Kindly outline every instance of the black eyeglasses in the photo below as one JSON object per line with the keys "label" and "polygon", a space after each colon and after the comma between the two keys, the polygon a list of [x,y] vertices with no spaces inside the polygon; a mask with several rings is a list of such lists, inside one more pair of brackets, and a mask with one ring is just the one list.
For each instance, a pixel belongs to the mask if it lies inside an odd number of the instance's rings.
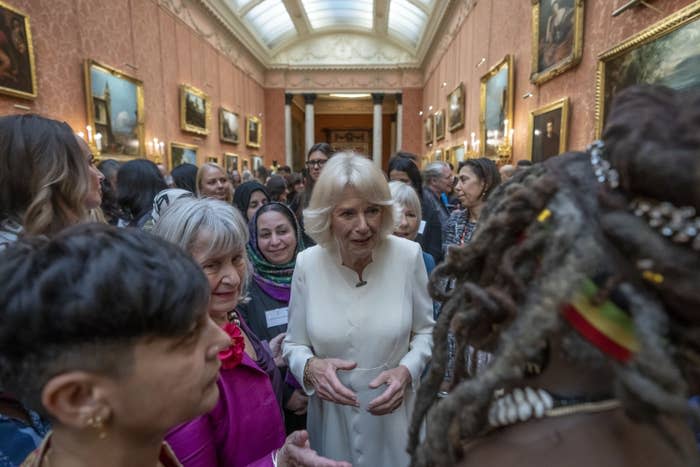
{"label": "black eyeglasses", "polygon": [[320,159],[316,160],[310,160],[306,162],[307,167],[322,167],[326,164],[327,160],[328,159]]}

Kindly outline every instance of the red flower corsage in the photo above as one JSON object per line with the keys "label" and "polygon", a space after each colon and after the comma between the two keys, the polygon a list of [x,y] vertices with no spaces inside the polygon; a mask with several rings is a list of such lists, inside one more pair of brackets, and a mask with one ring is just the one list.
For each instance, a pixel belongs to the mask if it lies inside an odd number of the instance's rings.
{"label": "red flower corsage", "polygon": [[223,330],[231,337],[231,345],[225,350],[219,352],[218,356],[222,363],[222,368],[229,369],[236,367],[242,361],[245,347],[245,344],[241,329],[233,323],[228,323],[223,326]]}

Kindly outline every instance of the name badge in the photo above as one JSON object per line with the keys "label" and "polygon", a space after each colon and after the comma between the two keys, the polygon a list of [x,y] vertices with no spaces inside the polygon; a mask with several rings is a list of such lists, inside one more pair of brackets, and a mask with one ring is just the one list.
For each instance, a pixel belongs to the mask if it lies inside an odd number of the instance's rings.
{"label": "name badge", "polygon": [[418,234],[423,234],[426,226],[426,222],[425,220],[421,220],[418,230]]}
{"label": "name badge", "polygon": [[288,308],[286,307],[265,311],[267,326],[268,328],[288,324]]}

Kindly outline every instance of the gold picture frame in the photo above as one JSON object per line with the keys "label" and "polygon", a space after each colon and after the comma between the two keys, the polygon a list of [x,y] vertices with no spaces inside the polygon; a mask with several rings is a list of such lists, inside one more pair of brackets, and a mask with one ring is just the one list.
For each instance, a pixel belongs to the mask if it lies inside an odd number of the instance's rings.
{"label": "gold picture frame", "polygon": [[429,115],[425,120],[423,126],[424,132],[425,146],[429,146],[433,143],[434,133],[434,122],[433,115]]}
{"label": "gold picture frame", "polygon": [[[582,58],[583,44],[584,14],[584,0],[532,0],[532,35],[531,72],[530,81],[534,84],[539,85],[561,74],[579,64]],[[555,3],[558,7],[557,12],[552,11]]]}
{"label": "gold picture frame", "polygon": [[208,95],[202,91],[190,85],[183,84],[179,86],[180,102],[180,128],[185,131],[201,135],[208,135],[209,131],[209,123],[211,120],[211,103]]}
{"label": "gold picture frame", "polygon": [[209,163],[214,163],[218,165],[219,163],[219,158],[216,156],[207,156],[206,158],[206,162]]}
{"label": "gold picture frame", "polygon": [[20,10],[1,1],[0,2],[0,19],[2,23],[2,30],[10,33],[0,50],[4,53],[6,60],[11,68],[0,79],[0,93],[26,99],[35,99],[37,94],[36,65],[29,16]]}
{"label": "gold picture frame", "polygon": [[235,144],[239,144],[240,122],[240,118],[238,113],[229,110],[223,107],[219,107],[219,133],[220,141]]}
{"label": "gold picture frame", "polygon": [[[625,87],[636,84],[662,84],[674,88],[700,87],[700,70],[697,66],[698,56],[692,46],[697,43],[697,36],[700,32],[700,1],[690,4],[599,55],[597,69],[595,95],[595,135],[598,139],[602,134],[607,110],[614,95]],[[647,77],[640,80],[640,76]]]}
{"label": "gold picture frame", "polygon": [[227,173],[231,174],[235,171],[239,171],[239,158],[238,154],[232,153],[224,153],[224,166]]}
{"label": "gold picture frame", "polygon": [[542,162],[550,157],[564,153],[567,149],[568,139],[568,125],[570,109],[569,97],[567,97],[556,101],[530,112],[528,131],[529,136],[528,141],[528,153],[529,157],[532,162]]}
{"label": "gold picture frame", "polygon": [[84,76],[85,84],[87,120],[90,130],[86,136],[91,149],[103,158],[107,157],[122,161],[145,157],[144,85],[142,81],[121,71],[88,58],[84,63]]}
{"label": "gold picture frame", "polygon": [[250,116],[246,116],[246,146],[253,148],[260,148],[262,139],[262,125],[260,120],[258,117]]}
{"label": "gold picture frame", "polygon": [[465,95],[464,86],[462,82],[447,96],[448,104],[447,111],[448,131],[453,132],[464,127],[465,121]]}
{"label": "gold picture frame", "polygon": [[439,141],[445,138],[445,114],[444,110],[440,110],[434,113],[434,120],[435,130],[434,132],[436,141]]}
{"label": "gold picture frame", "polygon": [[198,146],[185,143],[171,142],[169,146],[169,157],[168,159],[170,164],[169,171],[184,163],[189,163],[197,166],[197,160]]}
{"label": "gold picture frame", "polygon": [[466,152],[465,145],[461,144],[460,145],[456,145],[450,148],[450,155],[453,160],[453,163],[455,167],[455,170],[458,170],[458,165],[466,159]]}
{"label": "gold picture frame", "polygon": [[493,157],[498,156],[496,147],[492,144],[488,144],[491,139],[487,138],[487,133],[502,131],[506,133],[512,128],[514,80],[513,59],[512,55],[506,55],[503,59],[489,70],[480,80],[480,132],[484,157]]}

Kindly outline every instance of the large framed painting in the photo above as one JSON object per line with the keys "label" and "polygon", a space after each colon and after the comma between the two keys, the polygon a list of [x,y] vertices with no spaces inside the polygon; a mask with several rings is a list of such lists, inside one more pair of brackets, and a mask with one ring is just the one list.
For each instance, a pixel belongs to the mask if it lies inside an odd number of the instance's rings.
{"label": "large framed painting", "polygon": [[206,136],[209,132],[208,124],[211,119],[211,105],[210,100],[206,93],[194,87],[187,85],[180,85],[180,126],[182,130]]}
{"label": "large framed painting", "polygon": [[429,115],[424,122],[424,139],[427,146],[431,145],[433,142],[434,127],[433,116]]}
{"label": "large framed painting", "polygon": [[489,157],[497,157],[497,142],[508,136],[513,113],[513,60],[511,54],[506,57],[488,71],[480,80],[480,125],[481,141],[487,142],[484,146],[484,156]]}
{"label": "large framed painting", "polygon": [[460,83],[448,96],[448,108],[447,110],[448,128],[451,133],[463,127],[464,127],[465,119],[464,111],[465,107],[465,96],[463,83]]}
{"label": "large framed painting", "polygon": [[238,144],[239,140],[239,115],[236,113],[221,107],[219,110],[219,135],[221,141],[234,144]]}
{"label": "large framed painting", "polygon": [[261,144],[262,136],[262,131],[261,122],[259,118],[252,116],[246,116],[246,146],[254,148],[260,148]]}
{"label": "large framed painting", "polygon": [[435,132],[435,136],[436,142],[445,138],[445,114],[444,110],[440,110],[435,112],[434,116]]}
{"label": "large framed painting", "polygon": [[532,30],[531,83],[540,84],[555,77],[576,65],[581,61],[583,44],[584,0],[533,0],[532,13]]}
{"label": "large framed painting", "polygon": [[596,136],[600,137],[612,98],[623,89],[634,84],[660,84],[677,89],[700,88],[700,2],[694,2],[686,7],[599,55],[596,84]]}
{"label": "large framed painting", "polygon": [[84,63],[84,70],[86,87],[88,124],[92,130],[87,134],[89,144],[102,156],[122,160],[145,156],[144,119],[144,105],[143,82],[113,68],[89,59]]}
{"label": "large framed painting", "polygon": [[182,164],[187,163],[195,165],[197,164],[197,155],[198,147],[194,145],[183,143],[171,142],[170,147],[170,171]]}
{"label": "large framed painting", "polygon": [[235,171],[239,171],[238,165],[239,155],[232,153],[224,153],[225,170],[228,174],[232,174]]}
{"label": "large framed painting", "polygon": [[29,18],[26,14],[5,3],[0,0],[0,33],[4,38],[0,43],[0,92],[17,97],[33,99],[37,96],[37,90],[34,53]]}
{"label": "large framed painting", "polygon": [[530,113],[529,128],[528,153],[532,162],[541,162],[553,156],[561,154],[567,150],[569,103],[568,97],[549,104]]}

